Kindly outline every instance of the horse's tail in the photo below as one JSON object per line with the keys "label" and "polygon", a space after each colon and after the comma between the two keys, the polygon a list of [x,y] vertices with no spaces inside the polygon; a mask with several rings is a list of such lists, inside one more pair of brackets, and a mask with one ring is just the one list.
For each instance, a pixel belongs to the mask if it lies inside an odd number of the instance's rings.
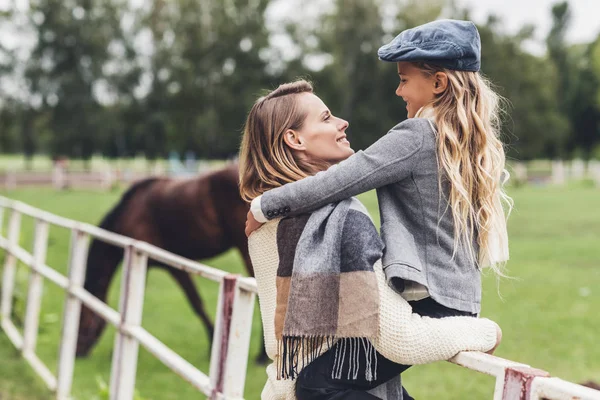
{"label": "horse's tail", "polygon": [[[123,257],[123,249],[109,244],[97,239],[93,239],[89,248],[84,288],[91,294],[105,302],[110,284],[119,264]],[[88,354],[103,330],[105,323],[103,319],[84,306],[81,312],[77,352],[77,356],[84,356]],[[158,179],[150,178],[139,182],[133,185],[124,193],[119,202],[102,220],[99,227],[112,232],[119,233],[118,224],[124,212],[127,208],[132,198],[139,194],[140,190],[152,185]]]}

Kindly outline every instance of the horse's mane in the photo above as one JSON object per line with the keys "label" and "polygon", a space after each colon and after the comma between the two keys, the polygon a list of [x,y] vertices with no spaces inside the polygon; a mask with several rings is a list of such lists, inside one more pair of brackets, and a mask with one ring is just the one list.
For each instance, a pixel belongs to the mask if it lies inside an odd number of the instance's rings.
{"label": "horse's mane", "polygon": [[123,210],[126,206],[133,195],[137,190],[142,189],[154,183],[160,179],[158,178],[148,178],[132,185],[123,195],[119,203],[104,217],[99,226],[101,228],[112,231],[116,225],[117,219],[120,215]]}

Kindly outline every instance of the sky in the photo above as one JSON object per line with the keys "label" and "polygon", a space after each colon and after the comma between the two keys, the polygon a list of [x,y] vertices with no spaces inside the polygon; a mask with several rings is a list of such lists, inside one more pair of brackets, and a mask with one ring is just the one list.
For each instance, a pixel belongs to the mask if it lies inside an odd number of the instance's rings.
{"label": "sky", "polygon": [[[503,25],[508,33],[515,33],[525,24],[533,24],[536,28],[535,34],[536,40],[526,44],[526,49],[537,54],[541,54],[545,52],[544,40],[552,24],[551,11],[551,6],[560,0],[457,0],[458,6],[467,7],[471,12],[471,18],[477,23],[485,23],[489,14],[493,13],[502,18]],[[572,20],[567,39],[570,43],[590,42],[597,37],[600,32],[600,0],[569,0],[572,14]],[[277,0],[271,8],[270,13],[275,19],[282,18],[291,13],[293,14],[302,0]],[[321,3],[323,7],[329,6],[332,0],[312,0],[316,3]]]}
{"label": "sky", "polygon": [[[551,17],[550,12],[551,6],[560,0],[457,0],[458,4],[471,9],[472,19],[476,22],[481,23],[485,22],[489,14],[493,13],[501,17],[508,32],[513,33],[526,23],[533,23],[536,27],[536,43],[528,43],[528,50],[538,54],[544,52],[543,39],[551,27]],[[569,0],[572,13],[572,24],[566,40],[572,43],[588,42],[594,39],[600,32],[600,0]],[[298,11],[297,7],[305,1],[300,0],[276,0],[268,13],[276,20]],[[0,10],[5,9],[11,2],[21,8],[27,7],[28,0],[0,0]],[[317,4],[322,3],[324,8],[333,0],[312,0]],[[145,0],[129,0],[133,3],[140,4]]]}
{"label": "sky", "polygon": [[[527,22],[536,26],[536,38],[538,43],[529,44],[529,49],[536,53],[543,51],[543,41],[552,25],[551,10],[552,5],[558,2],[557,0],[460,0],[459,4],[466,6],[471,10],[473,21],[478,22],[484,22],[489,14],[493,13],[501,17],[508,32],[514,33]],[[600,0],[569,0],[572,16],[571,26],[567,36],[567,41],[574,43],[589,42],[595,39],[600,33]]]}

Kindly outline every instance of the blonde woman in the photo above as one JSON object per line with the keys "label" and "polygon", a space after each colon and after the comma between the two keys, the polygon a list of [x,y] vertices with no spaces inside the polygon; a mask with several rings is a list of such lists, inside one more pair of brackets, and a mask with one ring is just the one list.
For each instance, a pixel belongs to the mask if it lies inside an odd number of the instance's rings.
{"label": "blonde woman", "polygon": [[[500,330],[493,321],[471,317],[423,318],[413,313],[408,303],[387,285],[381,262],[383,244],[365,208],[355,199],[347,199],[295,217],[273,218],[249,237],[249,249],[257,282],[266,351],[273,363],[267,367],[267,381],[261,396],[262,400],[323,399],[365,399],[410,400],[410,396],[401,389],[399,374],[407,367],[400,364],[420,364],[447,359],[464,350],[485,351],[493,350],[500,340]],[[240,153],[240,192],[247,202],[287,183],[307,181],[342,165],[354,153],[346,137],[347,122],[332,115],[324,103],[316,96],[308,82],[300,81],[283,85],[255,102],[247,118]]]}
{"label": "blonde woman", "polygon": [[297,215],[372,189],[377,189],[381,218],[381,234],[384,242],[383,265],[388,284],[410,302],[414,310],[420,314],[438,317],[449,315],[474,315],[480,313],[481,295],[480,268],[489,267],[502,276],[502,266],[508,259],[508,242],[503,202],[509,210],[512,202],[503,191],[502,183],[505,161],[503,146],[499,138],[499,98],[480,74],[480,37],[475,25],[469,21],[440,20],[404,31],[377,53],[382,60],[396,62],[400,81],[396,94],[407,102],[408,119],[396,126],[369,148],[354,155],[338,165],[314,176],[273,190],[253,200],[246,231],[250,232],[262,223],[275,217]]}

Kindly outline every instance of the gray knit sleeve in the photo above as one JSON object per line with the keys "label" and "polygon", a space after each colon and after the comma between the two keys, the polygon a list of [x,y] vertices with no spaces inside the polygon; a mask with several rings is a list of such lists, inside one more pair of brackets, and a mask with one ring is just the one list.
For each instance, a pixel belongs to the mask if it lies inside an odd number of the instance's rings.
{"label": "gray knit sleeve", "polygon": [[420,151],[423,147],[424,135],[430,133],[431,127],[427,119],[409,119],[399,124],[371,146],[364,151],[359,151],[346,160],[312,176],[271,190],[262,195],[261,202],[262,213],[269,219],[282,215],[294,215],[312,211],[329,203],[339,201],[364,192],[408,178],[419,161]]}

